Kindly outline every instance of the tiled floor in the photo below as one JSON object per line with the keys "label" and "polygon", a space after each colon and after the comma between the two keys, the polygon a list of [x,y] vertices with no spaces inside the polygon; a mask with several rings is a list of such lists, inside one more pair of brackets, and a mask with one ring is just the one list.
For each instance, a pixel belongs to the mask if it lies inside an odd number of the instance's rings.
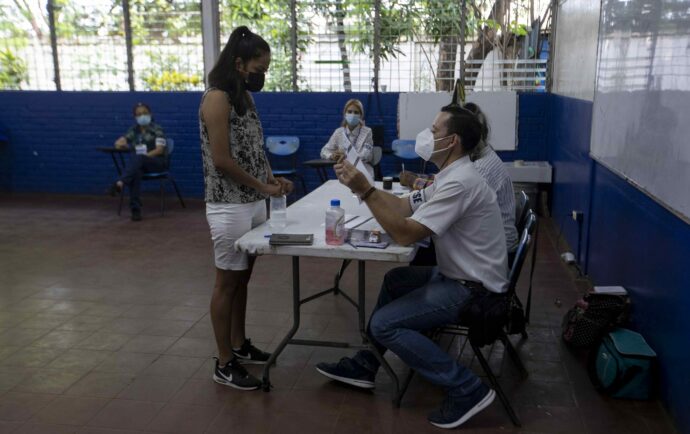
{"label": "tiled floor", "polygon": [[[350,351],[289,346],[273,371],[273,392],[241,392],[214,384],[210,379],[214,346],[207,309],[213,278],[211,247],[202,204],[194,201],[187,210],[172,209],[163,218],[151,210],[140,224],[115,215],[116,202],[103,198],[76,198],[49,196],[0,196],[0,433],[100,433],[166,432],[173,433],[405,433],[442,432],[428,424],[424,416],[442,400],[442,391],[416,377],[399,410],[390,405],[390,381],[380,374],[376,391],[364,392],[330,383],[315,372],[314,365],[321,360],[335,360]],[[594,392],[581,363],[558,339],[560,317],[579,295],[572,275],[558,260],[551,222],[545,221],[539,240],[532,322],[528,341],[516,343],[531,375],[521,382],[509,360],[504,361],[498,345],[490,360],[524,424],[521,430],[514,429],[499,401],[461,428],[463,432],[492,433],[518,432],[543,433],[666,433],[674,431],[658,402],[629,402],[604,399]],[[288,328],[291,319],[290,258],[264,257],[259,260],[249,291],[248,332],[256,344],[272,350]],[[304,306],[300,336],[356,340],[356,318],[350,304],[330,296]],[[304,294],[330,286],[338,261],[310,259],[302,261]],[[382,277],[392,264],[367,264],[368,308],[373,305]],[[353,289],[355,273],[349,269],[343,287]],[[406,372],[400,361],[391,356],[392,364],[401,375]],[[482,373],[475,361],[472,368]]]}

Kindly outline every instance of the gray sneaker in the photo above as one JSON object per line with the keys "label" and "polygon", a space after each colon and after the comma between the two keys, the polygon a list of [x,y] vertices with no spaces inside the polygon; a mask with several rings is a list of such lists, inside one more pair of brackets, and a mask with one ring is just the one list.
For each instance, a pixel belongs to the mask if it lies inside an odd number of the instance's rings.
{"label": "gray sneaker", "polygon": [[262,383],[260,380],[248,373],[246,369],[239,364],[236,358],[234,358],[222,367],[219,364],[219,360],[215,357],[215,370],[212,378],[217,383],[242,390],[255,390],[261,387]]}

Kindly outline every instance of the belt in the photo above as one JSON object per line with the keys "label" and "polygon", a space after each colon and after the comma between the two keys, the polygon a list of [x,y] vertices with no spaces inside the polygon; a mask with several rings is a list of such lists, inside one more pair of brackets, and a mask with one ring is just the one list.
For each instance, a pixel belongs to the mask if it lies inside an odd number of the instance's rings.
{"label": "belt", "polygon": [[460,284],[472,290],[484,290],[485,288],[481,282],[460,279],[458,280],[457,280]]}

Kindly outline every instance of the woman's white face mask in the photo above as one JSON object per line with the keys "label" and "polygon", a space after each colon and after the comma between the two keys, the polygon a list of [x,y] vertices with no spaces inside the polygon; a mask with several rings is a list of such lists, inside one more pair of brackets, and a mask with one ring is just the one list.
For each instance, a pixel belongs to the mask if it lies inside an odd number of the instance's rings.
{"label": "woman's white face mask", "polygon": [[434,146],[435,142],[443,140],[453,136],[451,135],[437,139],[434,139],[433,134],[428,127],[417,135],[415,145],[415,151],[420,157],[426,161],[429,161],[432,156],[437,153],[446,151],[455,145],[452,144],[445,148],[438,150],[434,150]]}

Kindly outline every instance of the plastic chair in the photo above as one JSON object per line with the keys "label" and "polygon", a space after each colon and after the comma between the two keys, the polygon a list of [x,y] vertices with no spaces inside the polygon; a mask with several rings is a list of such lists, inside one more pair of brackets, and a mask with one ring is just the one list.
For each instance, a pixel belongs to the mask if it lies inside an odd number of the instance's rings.
{"label": "plastic chair", "polygon": [[266,136],[266,146],[268,153],[276,158],[272,159],[271,165],[274,176],[278,176],[299,178],[305,195],[308,194],[303,176],[297,171],[297,152],[300,146],[300,142],[299,137],[293,136]]}
{"label": "plastic chair", "polygon": [[[424,172],[425,166],[424,162],[415,151],[415,140],[395,139],[391,145],[391,149],[396,157],[403,160],[418,160],[422,161],[419,172]],[[388,175],[398,179],[398,173],[394,173],[396,174]],[[409,166],[406,170],[410,170]]]}
{"label": "plastic chair", "polygon": [[[158,180],[160,184],[160,208],[161,216],[164,216],[164,201],[165,195],[164,182],[167,181],[171,183],[175,190],[177,197],[183,209],[186,207],[178,187],[174,179],[170,173],[170,159],[171,155],[174,150],[174,139],[166,139],[166,146],[167,150],[166,159],[166,165],[168,170],[160,172],[156,172],[144,173],[142,176],[142,181],[153,181]],[[124,188],[120,193],[120,200],[118,210],[118,215],[121,215],[124,199]]]}
{"label": "plastic chair", "polygon": [[[531,233],[536,226],[537,218],[535,214],[529,211],[525,228],[521,235],[515,258],[509,273],[509,286],[505,296],[516,300],[516,287],[528,252],[532,243]],[[516,414],[489,364],[480,348],[471,342],[467,340],[486,375],[515,426],[521,426],[520,420]],[[528,375],[523,363],[504,330],[502,330],[496,338],[502,342],[506,351],[524,378]],[[435,336],[436,340],[440,340],[441,335],[468,336],[469,329],[461,322],[445,326],[436,331]],[[398,399],[401,400],[414,376],[414,371],[410,371],[404,382]],[[507,316],[510,322],[510,309]]]}

